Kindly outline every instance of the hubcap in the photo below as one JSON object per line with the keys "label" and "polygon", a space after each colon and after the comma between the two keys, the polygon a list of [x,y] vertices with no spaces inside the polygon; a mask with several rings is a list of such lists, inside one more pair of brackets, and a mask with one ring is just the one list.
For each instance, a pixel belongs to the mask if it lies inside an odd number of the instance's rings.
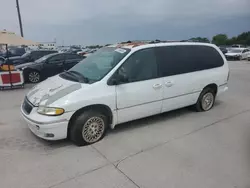
{"label": "hubcap", "polygon": [[93,117],[89,119],[88,119],[86,123],[85,123],[83,127],[82,134],[84,140],[89,143],[93,143],[99,140],[102,136],[104,132],[105,125],[103,119],[99,117]]}
{"label": "hubcap", "polygon": [[40,77],[39,73],[35,72],[31,72],[30,74],[29,72],[29,80],[34,83],[38,82],[40,78]]}
{"label": "hubcap", "polygon": [[202,106],[203,110],[205,110],[206,111],[211,109],[213,105],[214,101],[214,95],[213,94],[209,92],[210,93],[207,93],[203,96],[202,101]]}

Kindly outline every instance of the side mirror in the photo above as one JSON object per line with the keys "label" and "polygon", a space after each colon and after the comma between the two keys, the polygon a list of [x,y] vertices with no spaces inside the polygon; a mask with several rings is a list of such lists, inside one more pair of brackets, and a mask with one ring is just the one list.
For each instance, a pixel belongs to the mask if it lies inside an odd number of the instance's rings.
{"label": "side mirror", "polygon": [[123,84],[128,82],[128,77],[126,75],[122,74],[118,74],[114,75],[108,82],[108,85],[118,85]]}

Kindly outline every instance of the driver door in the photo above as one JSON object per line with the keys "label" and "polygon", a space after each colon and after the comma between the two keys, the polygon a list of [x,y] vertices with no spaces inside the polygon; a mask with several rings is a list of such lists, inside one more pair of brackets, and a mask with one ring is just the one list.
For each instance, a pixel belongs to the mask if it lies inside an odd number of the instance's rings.
{"label": "driver door", "polygon": [[119,78],[119,74],[128,79],[122,83],[118,83],[116,86],[116,98],[118,118],[118,123],[121,123],[145,117],[160,113],[162,108],[163,90],[163,78],[158,78],[158,67],[156,61],[154,50],[153,48],[149,49],[144,49],[136,52],[129,57],[119,69],[117,73]]}
{"label": "driver door", "polygon": [[46,62],[44,66],[44,70],[43,71],[46,76],[46,77],[50,77],[58,74],[64,71],[64,63],[65,57],[64,59],[64,54],[57,54],[49,58]]}

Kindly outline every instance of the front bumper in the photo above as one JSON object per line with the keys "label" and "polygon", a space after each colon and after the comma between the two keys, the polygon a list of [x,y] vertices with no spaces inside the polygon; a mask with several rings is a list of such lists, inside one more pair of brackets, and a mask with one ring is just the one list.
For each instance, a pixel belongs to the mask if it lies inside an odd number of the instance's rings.
{"label": "front bumper", "polygon": [[227,60],[240,60],[240,56],[225,56]]}
{"label": "front bumper", "polygon": [[71,113],[66,113],[60,116],[47,116],[41,115],[36,112],[37,108],[33,108],[33,109],[29,115],[26,114],[21,107],[21,112],[22,116],[28,125],[28,126],[33,133],[37,136],[43,139],[48,140],[59,140],[67,138],[67,133],[69,118],[71,117]]}

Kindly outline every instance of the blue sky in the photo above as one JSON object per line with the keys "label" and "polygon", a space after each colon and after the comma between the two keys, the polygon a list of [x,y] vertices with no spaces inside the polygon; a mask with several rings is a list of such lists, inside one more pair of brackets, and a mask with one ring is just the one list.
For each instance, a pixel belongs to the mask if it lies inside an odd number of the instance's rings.
{"label": "blue sky", "polygon": [[[223,33],[233,36],[245,31],[250,31],[250,0],[166,0],[128,0],[124,1],[110,0],[19,0],[21,9],[24,28],[24,34],[27,39],[31,39],[40,42],[54,41],[55,37],[58,44],[83,44],[81,45],[113,43],[120,41],[138,39],[156,39],[179,40],[198,36],[211,38],[214,34]],[[1,10],[0,25],[1,29],[5,29],[13,31],[19,34],[19,29],[15,4],[15,0],[0,0],[1,7],[5,7]]]}

